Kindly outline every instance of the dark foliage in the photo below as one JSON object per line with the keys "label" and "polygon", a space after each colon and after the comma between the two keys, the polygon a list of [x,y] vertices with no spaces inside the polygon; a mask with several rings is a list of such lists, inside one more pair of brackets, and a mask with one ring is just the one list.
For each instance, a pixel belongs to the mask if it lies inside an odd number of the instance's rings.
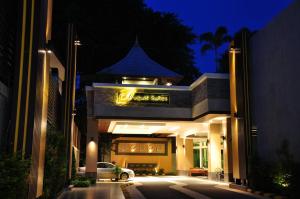
{"label": "dark foliage", "polygon": [[[226,55],[225,53],[223,57],[220,56],[221,53],[223,55],[224,52],[222,53],[219,52],[220,47],[221,47],[225,44],[231,41],[232,38],[231,37],[228,33],[227,28],[223,26],[219,26],[215,32],[208,32],[204,33],[199,36],[199,40],[202,45],[200,51],[203,55],[208,51],[212,51],[214,52],[216,67],[216,72],[220,72],[220,61],[221,63],[225,57],[226,59]],[[224,66],[222,70],[226,69]]]}
{"label": "dark foliage", "polygon": [[283,141],[281,146],[277,152],[277,161],[262,161],[260,158],[256,157],[252,160],[251,164],[251,168],[249,178],[249,183],[252,188],[258,190],[280,194],[288,196],[290,198],[298,198],[300,193],[299,187],[300,183],[299,184],[300,170],[300,164],[294,161],[291,155],[289,150],[289,146],[287,141]]}
{"label": "dark foliage", "polygon": [[89,2],[76,0],[65,0],[63,1],[54,1],[54,8],[53,39],[55,46],[59,49],[62,59],[64,56],[66,35],[65,32],[67,22],[74,22],[77,27],[77,34],[83,45],[80,48],[78,54],[78,69],[81,74],[94,74],[98,71],[113,64],[124,57],[132,46],[136,36],[138,36],[141,45],[150,56],[159,63],[180,74],[184,75],[185,78],[182,83],[190,83],[200,75],[193,61],[193,51],[187,46],[194,42],[195,35],[190,28],[182,24],[175,14],[156,12],[149,8],[147,8],[142,0],[112,0],[90,1]]}
{"label": "dark foliage", "polygon": [[46,142],[47,142],[45,154],[45,161],[44,188],[44,193],[42,198],[49,199],[56,198],[57,194],[61,191],[62,191],[66,181],[66,154],[65,139],[62,133],[60,132],[47,132],[47,138]]}
{"label": "dark foliage", "polygon": [[16,155],[8,155],[10,156],[1,157],[0,160],[0,194],[1,198],[4,197],[7,199],[20,199],[27,198],[28,184],[30,161],[28,160],[23,160],[19,157]]}

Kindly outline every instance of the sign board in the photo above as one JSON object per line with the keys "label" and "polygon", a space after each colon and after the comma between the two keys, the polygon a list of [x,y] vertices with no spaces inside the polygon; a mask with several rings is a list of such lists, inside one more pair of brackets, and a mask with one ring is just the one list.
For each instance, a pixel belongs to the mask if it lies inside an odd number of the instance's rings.
{"label": "sign board", "polygon": [[169,104],[170,102],[170,98],[168,94],[164,93],[153,93],[137,92],[135,88],[127,88],[121,90],[116,93],[115,103],[120,106],[129,104],[131,102],[138,103],[142,103],[161,104]]}
{"label": "sign board", "polygon": [[167,155],[167,141],[161,141],[153,142],[155,141],[150,142],[144,141],[119,141],[117,142],[116,155]]}

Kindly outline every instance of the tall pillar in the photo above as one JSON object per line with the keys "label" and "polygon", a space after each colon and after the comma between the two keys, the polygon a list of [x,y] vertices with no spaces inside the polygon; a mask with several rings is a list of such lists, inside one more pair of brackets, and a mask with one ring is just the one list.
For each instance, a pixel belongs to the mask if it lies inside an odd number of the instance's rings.
{"label": "tall pillar", "polygon": [[176,151],[177,173],[179,175],[189,175],[190,168],[194,167],[193,166],[193,140],[191,139],[182,138],[179,136],[177,136],[176,139]]}
{"label": "tall pillar", "polygon": [[87,138],[86,143],[87,141],[86,148],[86,176],[96,178],[97,176],[97,171],[98,151],[98,135],[97,124],[97,120],[93,118],[88,118],[87,121]]}
{"label": "tall pillar", "polygon": [[221,140],[222,124],[218,123],[213,123],[211,124],[210,124],[208,137],[209,141],[208,148],[208,178],[212,180],[216,180],[218,179],[217,172],[219,172],[221,168]]}
{"label": "tall pillar", "polygon": [[232,145],[231,126],[231,122],[230,118],[227,118],[225,123],[223,123],[223,127],[224,139],[223,143],[224,149],[223,153],[224,155],[224,181],[229,182],[233,180],[232,160]]}

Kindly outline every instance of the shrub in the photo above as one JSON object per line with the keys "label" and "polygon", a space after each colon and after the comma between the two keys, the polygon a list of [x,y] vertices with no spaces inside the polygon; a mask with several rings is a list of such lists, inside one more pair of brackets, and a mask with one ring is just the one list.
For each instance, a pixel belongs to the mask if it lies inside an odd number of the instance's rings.
{"label": "shrub", "polygon": [[0,195],[1,197],[5,197],[6,199],[25,198],[27,197],[28,183],[28,179],[30,167],[30,160],[23,160],[19,157],[15,155],[7,155],[9,156],[1,157],[0,160]]}
{"label": "shrub", "polygon": [[121,167],[120,167],[117,165],[116,165],[113,170],[113,172],[116,176],[116,180],[118,180],[120,175],[122,171]]}
{"label": "shrub", "polygon": [[159,175],[163,175],[164,173],[164,169],[162,168],[160,168],[158,172]]}
{"label": "shrub", "polygon": [[83,180],[75,179],[77,180],[72,180],[71,183],[73,185],[76,187],[89,187],[91,183],[90,180]]}
{"label": "shrub", "polygon": [[47,132],[45,158],[45,164],[44,187],[44,193],[42,198],[48,199],[56,198],[57,194],[63,189],[66,183],[66,171],[67,167],[66,154],[65,139],[62,133],[58,132],[50,131],[51,132]]}

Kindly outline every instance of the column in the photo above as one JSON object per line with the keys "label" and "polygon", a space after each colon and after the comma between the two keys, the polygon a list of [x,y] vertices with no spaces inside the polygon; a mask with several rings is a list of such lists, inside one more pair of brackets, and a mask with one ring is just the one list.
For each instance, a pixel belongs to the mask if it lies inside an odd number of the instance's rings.
{"label": "column", "polygon": [[232,159],[232,145],[231,126],[231,122],[230,118],[227,118],[225,123],[223,123],[224,141],[223,140],[224,150],[224,181],[229,182],[233,180]]}
{"label": "column", "polygon": [[222,124],[220,123],[213,123],[211,124],[210,124],[208,136],[209,141],[208,148],[208,178],[212,180],[217,180],[219,179],[217,173],[220,172],[221,166],[221,140]]}
{"label": "column", "polygon": [[88,118],[87,121],[87,138],[86,143],[87,141],[86,148],[86,176],[96,178],[97,176],[97,171],[98,151],[98,133],[97,126],[98,122],[96,119],[92,118]]}
{"label": "column", "polygon": [[188,139],[177,136],[176,139],[176,154],[177,170],[177,174],[180,175],[189,175],[190,169],[191,168],[193,167],[193,141],[192,139]]}

